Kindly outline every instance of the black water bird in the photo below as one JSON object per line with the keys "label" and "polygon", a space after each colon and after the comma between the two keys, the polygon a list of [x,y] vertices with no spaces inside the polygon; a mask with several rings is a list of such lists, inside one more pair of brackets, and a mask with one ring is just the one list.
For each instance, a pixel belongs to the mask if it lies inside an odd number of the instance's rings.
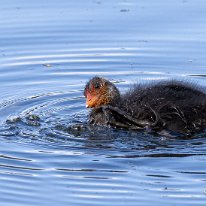
{"label": "black water bird", "polygon": [[113,126],[111,127],[131,129],[134,130],[145,129],[158,132],[166,130],[178,133],[189,135],[198,132],[204,131],[206,127],[206,93],[196,85],[186,82],[172,80],[149,84],[135,84],[129,91],[122,95],[120,93],[116,86],[111,82],[103,78],[97,77],[93,77],[86,85],[84,91],[84,95],[86,98],[86,107],[93,108],[89,116],[89,123],[96,125]]}

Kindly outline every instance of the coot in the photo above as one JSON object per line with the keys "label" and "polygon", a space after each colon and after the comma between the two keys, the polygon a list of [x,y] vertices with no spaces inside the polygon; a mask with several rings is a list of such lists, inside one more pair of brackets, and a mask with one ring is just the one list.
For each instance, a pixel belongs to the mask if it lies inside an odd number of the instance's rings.
{"label": "coot", "polygon": [[146,84],[136,84],[127,92],[121,95],[116,86],[111,82],[103,78],[97,77],[93,77],[86,85],[84,91],[84,95],[86,98],[86,107],[93,108],[89,116],[89,124],[100,125],[131,129],[135,130],[144,129],[155,131],[162,131],[166,130],[189,135],[194,133],[203,131],[206,127],[206,93],[195,85],[185,82],[172,80],[170,81],[163,81],[158,83]]}

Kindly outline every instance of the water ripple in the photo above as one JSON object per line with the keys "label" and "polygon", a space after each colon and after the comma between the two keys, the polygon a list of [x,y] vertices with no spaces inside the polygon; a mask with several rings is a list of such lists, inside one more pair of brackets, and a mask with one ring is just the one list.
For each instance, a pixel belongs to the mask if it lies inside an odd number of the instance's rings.
{"label": "water ripple", "polygon": [[142,131],[138,132],[119,130],[88,125],[87,121],[88,111],[85,107],[85,100],[82,93],[86,82],[93,76],[98,75],[106,77],[117,85],[121,92],[125,92],[133,83],[157,81],[164,79],[177,79],[196,82],[202,86],[206,86],[205,37],[206,33],[204,0],[192,1],[185,1],[175,0],[170,2],[161,0],[151,1],[122,0],[118,1],[84,0],[76,1],[38,1],[14,0],[0,3],[1,17],[0,32],[0,80],[1,84],[0,91],[0,201],[2,206],[67,205],[77,206],[134,205],[205,205],[205,190],[206,186],[205,159],[206,150],[205,133],[199,134],[190,139],[178,138],[168,138],[159,134],[152,134]]}

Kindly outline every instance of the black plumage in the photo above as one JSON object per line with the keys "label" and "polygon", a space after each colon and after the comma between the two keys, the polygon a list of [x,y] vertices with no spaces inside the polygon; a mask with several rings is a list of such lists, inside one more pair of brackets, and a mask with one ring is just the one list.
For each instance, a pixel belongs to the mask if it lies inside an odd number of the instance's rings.
{"label": "black plumage", "polygon": [[[93,93],[100,99],[108,98],[108,94],[111,100],[112,101],[104,103],[104,101],[96,107],[94,107],[90,114],[89,121],[91,124],[102,125],[108,125],[113,127],[117,127],[131,129],[150,129],[154,131],[159,131],[166,130],[186,134],[190,134],[203,131],[206,127],[206,93],[196,85],[179,81],[163,81],[158,83],[134,85],[127,93],[120,95],[115,85],[107,80],[97,77],[95,77],[88,82],[85,88],[85,97],[88,92]],[[94,92],[89,90],[93,84],[97,85],[97,81],[102,88],[98,88],[98,90]]]}

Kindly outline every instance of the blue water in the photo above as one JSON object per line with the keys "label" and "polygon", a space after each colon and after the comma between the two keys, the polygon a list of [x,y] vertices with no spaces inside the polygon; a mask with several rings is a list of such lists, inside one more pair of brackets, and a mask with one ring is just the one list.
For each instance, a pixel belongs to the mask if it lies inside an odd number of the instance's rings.
{"label": "blue water", "polygon": [[113,0],[107,1],[99,0],[57,1],[37,0],[33,1],[21,0],[2,0],[0,6],[0,98],[0,205],[5,206],[67,205],[72,206],[84,206],[159,205],[179,205],[184,206],[205,205],[206,199],[206,134],[202,133],[192,139],[170,138],[159,135],[153,135],[142,132],[134,132],[94,127],[78,130],[74,125],[86,123],[88,111],[85,107],[85,100],[82,93],[86,82],[94,75],[100,75],[116,83],[121,92],[126,91],[132,83],[158,81],[164,79],[178,79],[194,82],[202,86],[206,86],[206,27],[205,0],[175,0],[171,1],[157,0]]}

